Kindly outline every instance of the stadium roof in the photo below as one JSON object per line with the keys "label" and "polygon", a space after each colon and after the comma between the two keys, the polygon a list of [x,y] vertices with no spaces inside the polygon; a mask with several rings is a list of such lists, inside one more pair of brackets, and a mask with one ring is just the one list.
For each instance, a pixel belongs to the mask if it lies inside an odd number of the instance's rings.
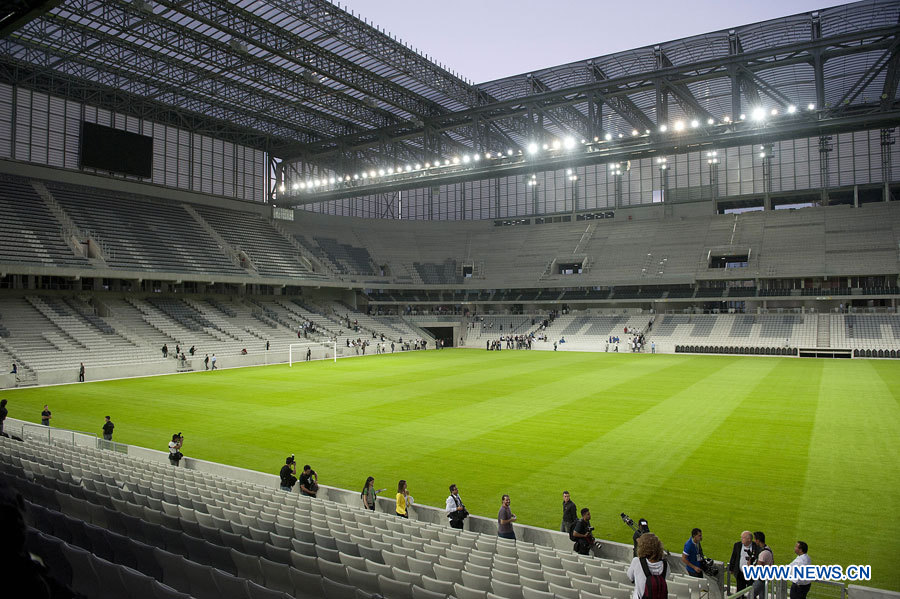
{"label": "stadium roof", "polygon": [[893,110],[896,106],[900,33],[900,4],[895,0],[870,0],[701,35],[473,85],[352,14],[324,0],[72,0],[46,3],[30,0],[31,10],[12,26],[0,20],[6,34],[0,41],[0,80],[263,149],[276,156],[328,168],[390,160],[420,160],[467,151],[522,150],[531,140],[572,136],[584,138],[652,129],[677,118],[722,119],[754,106],[782,107],[812,103],[836,113],[851,110]]}

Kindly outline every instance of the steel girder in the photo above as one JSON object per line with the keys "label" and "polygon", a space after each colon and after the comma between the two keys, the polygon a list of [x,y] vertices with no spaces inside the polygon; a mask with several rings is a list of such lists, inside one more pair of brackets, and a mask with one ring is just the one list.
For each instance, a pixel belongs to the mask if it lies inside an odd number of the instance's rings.
{"label": "steel girder", "polygon": [[425,84],[466,107],[472,107],[490,103],[491,99],[485,92],[469,84],[367,24],[324,0],[269,0],[269,4],[276,6],[292,16],[310,23],[331,36],[357,48],[364,48],[367,54]]}
{"label": "steel girder", "polygon": [[[38,42],[50,40],[54,46],[61,35],[72,45],[78,45],[77,53],[65,60],[75,61],[94,56],[116,60],[115,64],[125,67],[135,65],[137,73],[172,81],[182,88],[208,93],[206,86],[216,85],[216,93],[254,114],[261,115],[299,101],[315,103],[314,89],[298,74],[270,68],[257,61],[249,61],[235,53],[228,44],[199,35],[188,29],[172,25],[140,11],[132,12],[131,5],[104,4],[103,22],[116,29],[106,32],[82,23],[83,19],[97,18],[85,9],[90,0],[67,3],[63,9],[25,28],[13,38],[25,43],[34,35]],[[305,115],[298,115],[298,127],[327,135],[347,133],[361,128],[320,109],[305,105]],[[364,114],[370,125],[381,127],[393,124],[393,120],[377,114]],[[343,107],[340,99],[331,98],[333,108],[338,113]],[[159,45],[174,50],[174,55],[158,52]],[[132,36],[141,41],[128,40]],[[135,62],[120,62],[131,59]]]}
{"label": "steel girder", "polygon": [[13,85],[24,84],[29,89],[69,99],[91,106],[100,106],[111,111],[213,137],[237,144],[267,151],[271,144],[277,147],[295,143],[294,139],[282,138],[262,132],[258,129],[243,126],[231,119],[217,119],[212,116],[203,116],[198,112],[175,109],[171,104],[147,100],[139,95],[81,78],[67,75],[51,69],[37,68],[33,65],[0,59],[0,81]]}
{"label": "steel girder", "polygon": [[[610,98],[628,99],[632,94],[656,90],[661,79],[675,86],[685,86],[692,83],[733,76],[736,71],[757,75],[767,70],[797,64],[823,64],[830,59],[854,54],[888,49],[893,46],[900,27],[890,25],[841,35],[744,52],[726,57],[717,57],[636,74],[604,79],[591,83],[504,101],[442,116],[425,119],[425,125],[436,131],[447,131],[468,125],[476,115],[483,121],[502,119],[507,123],[516,121],[518,117],[525,116],[537,105],[546,110],[557,107],[583,104],[596,97],[601,97],[619,113],[628,113],[626,103],[611,104]],[[362,134],[318,142],[289,150],[304,154],[308,160],[316,160],[316,155],[329,156],[337,151],[370,148],[380,132],[369,131]],[[419,135],[422,129],[405,126],[390,128],[382,133],[392,138]],[[658,125],[646,126],[649,118],[639,116],[639,111],[632,114],[633,124],[642,123],[644,129],[654,130]]]}

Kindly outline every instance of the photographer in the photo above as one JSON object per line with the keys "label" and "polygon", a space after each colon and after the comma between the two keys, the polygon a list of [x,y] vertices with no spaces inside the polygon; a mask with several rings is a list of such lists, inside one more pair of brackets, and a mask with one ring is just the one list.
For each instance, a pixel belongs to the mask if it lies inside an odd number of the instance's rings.
{"label": "photographer", "polygon": [[757,549],[753,542],[753,534],[749,531],[744,531],[741,535],[741,540],[733,545],[733,551],[728,565],[728,569],[735,578],[737,593],[751,584],[744,578],[742,566],[752,565],[756,562],[757,554]]}
{"label": "photographer", "polygon": [[459,497],[458,488],[454,483],[449,486],[450,495],[447,498],[445,507],[451,528],[463,530],[464,520],[470,515]]}
{"label": "photographer", "polygon": [[590,525],[591,514],[588,508],[581,508],[581,519],[577,521],[569,536],[575,543],[573,548],[576,553],[583,555],[589,555],[596,542],[592,534],[593,529]]}
{"label": "photographer", "polygon": [[292,455],[286,458],[285,465],[280,469],[281,488],[283,491],[290,492],[297,481],[296,472],[296,464],[294,456]]}
{"label": "photographer", "polygon": [[647,519],[640,518],[638,522],[638,526],[633,535],[633,551],[634,557],[638,557],[638,541],[640,537],[644,534],[649,532],[649,527]]}
{"label": "photographer", "polygon": [[303,471],[299,478],[300,494],[308,497],[316,497],[318,489],[317,478],[315,471],[311,469],[311,466],[307,464],[303,467]]}
{"label": "photographer", "polygon": [[172,436],[172,440],[168,443],[169,453],[169,461],[174,466],[178,466],[179,463],[183,456],[180,450],[183,445],[183,436],[180,432]]}
{"label": "photographer", "polygon": [[685,543],[682,555],[682,562],[685,566],[688,575],[694,577],[703,578],[703,571],[701,567],[701,562],[703,555],[701,543],[702,539],[702,531],[698,528],[694,528],[691,533],[691,537]]}

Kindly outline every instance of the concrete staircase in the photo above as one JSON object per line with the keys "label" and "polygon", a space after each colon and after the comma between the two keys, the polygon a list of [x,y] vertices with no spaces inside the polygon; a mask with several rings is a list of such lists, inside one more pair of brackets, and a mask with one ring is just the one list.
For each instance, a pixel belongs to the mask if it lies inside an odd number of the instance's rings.
{"label": "concrete staircase", "polygon": [[830,337],[831,339],[830,331],[831,319],[829,314],[819,314],[817,318],[817,347],[822,348],[830,348]]}

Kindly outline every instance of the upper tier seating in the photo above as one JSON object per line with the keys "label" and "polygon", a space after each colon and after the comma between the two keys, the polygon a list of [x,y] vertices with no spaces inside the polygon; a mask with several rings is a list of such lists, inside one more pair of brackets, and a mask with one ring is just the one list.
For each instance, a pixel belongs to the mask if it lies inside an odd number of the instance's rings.
{"label": "upper tier seating", "polygon": [[85,188],[71,187],[48,183],[47,188],[79,228],[92,233],[104,248],[106,264],[111,267],[131,270],[229,274],[234,275],[246,275],[245,271],[231,261],[215,241],[183,207],[171,202],[119,197]]}
{"label": "upper tier seating", "polygon": [[90,265],[86,259],[75,256],[72,250],[62,236],[61,226],[28,181],[20,179],[3,179],[0,183],[0,241],[0,262],[22,262],[48,266],[62,265],[88,269]]}
{"label": "upper tier seating", "polygon": [[320,278],[300,261],[298,250],[271,224],[256,214],[213,208],[206,206],[195,206],[196,210],[213,228],[219,235],[237,251],[243,251],[248,257],[259,274],[267,276],[298,278]]}

